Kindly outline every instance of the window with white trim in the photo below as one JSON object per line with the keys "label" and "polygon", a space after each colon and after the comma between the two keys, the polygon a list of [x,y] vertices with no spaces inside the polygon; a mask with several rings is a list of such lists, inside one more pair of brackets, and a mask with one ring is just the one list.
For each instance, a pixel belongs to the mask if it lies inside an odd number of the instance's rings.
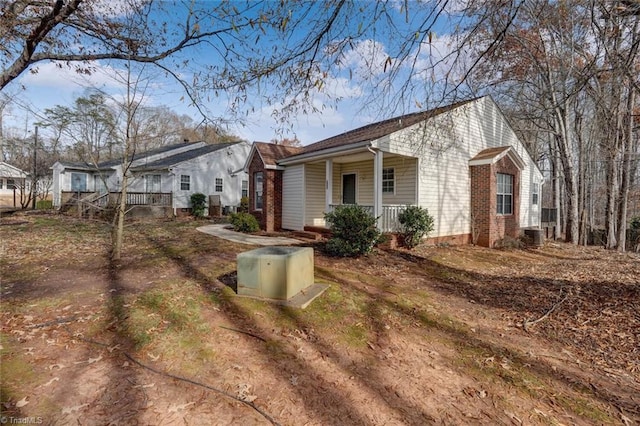
{"label": "window with white trim", "polygon": [[[75,192],[87,192],[87,174],[83,173],[79,173],[71,172],[71,190]],[[10,180],[7,180],[7,186],[9,187]]]}
{"label": "window with white trim", "polygon": [[263,172],[256,172],[254,175],[254,185],[255,197],[254,206],[255,210],[262,210],[263,206]]}
{"label": "window with white trim", "polygon": [[497,215],[509,215],[513,214],[513,176],[508,174],[498,173],[497,176]]}
{"label": "window with white trim", "polygon": [[539,183],[533,183],[532,190],[532,205],[538,205],[539,199]]}
{"label": "window with white trim", "polygon": [[180,189],[184,191],[190,191],[190,175],[180,175]]}
{"label": "window with white trim", "polygon": [[382,193],[388,193],[393,194],[395,191],[395,177],[394,168],[382,168]]}
{"label": "window with white trim", "polygon": [[223,192],[223,179],[221,178],[215,178],[215,192]]}
{"label": "window with white trim", "polygon": [[144,175],[145,189],[145,193],[161,193],[161,174],[150,174],[148,175]]}
{"label": "window with white trim", "polygon": [[242,180],[241,185],[241,197],[248,197],[249,192],[248,185],[249,184],[248,180]]}

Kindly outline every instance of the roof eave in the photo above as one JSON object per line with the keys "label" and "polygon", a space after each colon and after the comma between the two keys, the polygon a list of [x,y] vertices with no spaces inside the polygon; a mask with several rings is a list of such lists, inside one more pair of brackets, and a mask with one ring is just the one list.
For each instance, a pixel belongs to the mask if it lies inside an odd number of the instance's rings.
{"label": "roof eave", "polygon": [[333,157],[337,154],[348,154],[360,151],[364,148],[373,144],[376,140],[368,140],[346,145],[344,145],[296,155],[282,159],[278,161],[278,166],[292,165],[306,162],[310,160],[318,160]]}

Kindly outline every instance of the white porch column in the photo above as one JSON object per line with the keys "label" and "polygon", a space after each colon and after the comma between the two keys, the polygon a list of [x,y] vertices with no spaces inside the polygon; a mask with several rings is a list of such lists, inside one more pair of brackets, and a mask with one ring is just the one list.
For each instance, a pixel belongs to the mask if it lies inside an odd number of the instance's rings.
{"label": "white porch column", "polygon": [[383,151],[376,150],[374,156],[374,215],[377,219],[377,225],[378,229],[382,229],[382,218],[381,216],[383,212],[382,185]]}
{"label": "white porch column", "polygon": [[330,212],[330,205],[333,201],[332,193],[333,183],[333,163],[332,159],[328,159],[325,163],[325,213]]}

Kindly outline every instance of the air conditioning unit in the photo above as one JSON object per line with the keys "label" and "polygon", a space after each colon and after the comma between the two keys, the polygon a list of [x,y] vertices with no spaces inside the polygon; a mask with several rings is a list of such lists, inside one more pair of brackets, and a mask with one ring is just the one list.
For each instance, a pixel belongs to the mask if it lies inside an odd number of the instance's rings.
{"label": "air conditioning unit", "polygon": [[308,247],[277,247],[273,246],[261,248],[238,254],[237,259],[237,291],[238,295],[250,296],[269,299],[288,300],[303,290],[314,284],[314,258],[313,249]]}

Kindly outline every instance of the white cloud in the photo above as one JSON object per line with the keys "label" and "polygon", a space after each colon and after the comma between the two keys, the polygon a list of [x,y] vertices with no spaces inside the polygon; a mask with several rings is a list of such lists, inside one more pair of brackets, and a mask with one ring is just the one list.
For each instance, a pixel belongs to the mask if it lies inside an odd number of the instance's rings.
{"label": "white cloud", "polygon": [[350,68],[354,70],[354,75],[359,78],[366,80],[384,73],[389,64],[387,62],[389,56],[383,43],[373,40],[363,40],[355,43],[353,48],[348,50],[344,51],[339,59],[340,68]]}
{"label": "white cloud", "polygon": [[35,65],[20,78],[20,84],[26,87],[38,86],[39,87],[49,87],[71,89],[76,89],[80,87],[97,87],[101,88],[106,87],[123,87],[112,77],[119,71],[108,65],[103,65],[98,62],[93,62],[82,66],[90,70],[90,74],[84,74],[78,73],[73,65],[70,66],[65,63],[52,61]]}

